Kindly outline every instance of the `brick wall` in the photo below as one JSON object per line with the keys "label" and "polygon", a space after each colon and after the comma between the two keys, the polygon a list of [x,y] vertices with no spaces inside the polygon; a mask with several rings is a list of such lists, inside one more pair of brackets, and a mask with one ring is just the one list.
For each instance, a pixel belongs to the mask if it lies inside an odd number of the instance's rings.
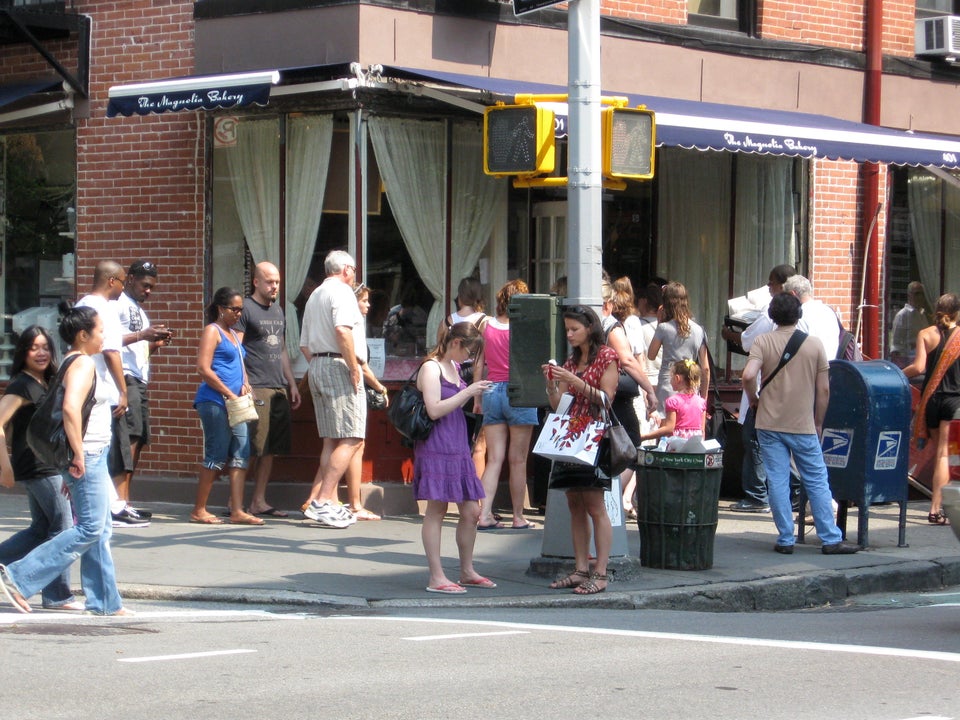
{"label": "brick wall", "polygon": [[153,322],[168,324],[176,332],[174,348],[156,353],[152,359],[151,395],[154,435],[152,446],[144,453],[141,466],[144,473],[193,474],[200,458],[202,439],[192,401],[198,382],[194,352],[202,325],[204,181],[202,113],[181,113],[142,117],[106,118],[108,87],[117,83],[163,79],[193,73],[193,3],[180,1],[128,0],[122,3],[101,1],[78,3],[79,10],[94,17],[91,47],[90,119],[77,121],[78,179],[77,266],[78,292],[87,292],[94,262],[105,257],[127,264],[138,258],[154,260],[161,270],[157,289],[144,307]]}
{"label": "brick wall", "polygon": [[859,300],[863,258],[860,219],[861,195],[859,165],[854,162],[819,160],[811,163],[810,228],[808,270],[818,298],[840,311],[845,323],[850,324],[855,320]]}
{"label": "brick wall", "polygon": [[[829,47],[862,51],[864,36],[864,2],[860,0],[813,0],[801,4],[793,0],[758,0],[758,25],[761,38],[785,40]],[[634,0],[601,0],[601,10],[603,14],[645,21],[673,24],[685,24],[687,19],[687,0],[651,0],[647,2]],[[885,0],[883,14],[883,47],[886,54],[914,57],[914,16],[915,0]]]}
{"label": "brick wall", "polygon": [[674,24],[681,24],[686,22],[687,14],[687,0],[651,0],[644,2],[621,0],[601,0],[601,14],[622,17],[636,20]]}

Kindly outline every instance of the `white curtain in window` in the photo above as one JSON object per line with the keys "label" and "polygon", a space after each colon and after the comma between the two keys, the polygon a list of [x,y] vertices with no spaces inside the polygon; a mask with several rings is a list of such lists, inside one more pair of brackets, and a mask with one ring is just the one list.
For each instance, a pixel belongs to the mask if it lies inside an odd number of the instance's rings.
{"label": "white curtain in window", "polygon": [[[771,268],[784,263],[797,266],[797,249],[793,195],[793,159],[787,158],[742,154],[736,156],[736,211],[734,265],[732,269],[734,295],[741,295],[766,284]],[[731,355],[731,369],[743,369],[746,358],[740,355]]]}
{"label": "white curtain in window", "polygon": [[256,263],[263,259],[277,258],[279,250],[279,124],[277,119],[261,120],[244,120],[238,123],[236,145],[226,149],[236,207],[246,241]]}
{"label": "white curtain in window", "polygon": [[[947,182],[945,190],[945,230],[944,274],[945,282],[944,292],[960,293],[960,189],[956,182]],[[934,305],[937,297],[931,299]]]}
{"label": "white curtain in window", "polygon": [[771,269],[780,264],[797,265],[792,173],[793,159],[742,154],[736,157],[736,216],[733,285],[736,294],[742,294],[766,284]]}
{"label": "white curtain in window", "polygon": [[[408,251],[423,282],[436,300],[442,298],[444,287],[445,259],[445,127],[444,122],[388,117],[370,116],[368,123],[370,136],[390,206]],[[428,344],[435,335],[442,308],[435,302],[430,311],[427,327]]]}
{"label": "white curtain in window", "polygon": [[918,264],[920,279],[924,286],[930,307],[933,308],[940,293],[941,208],[943,195],[942,188],[943,182],[922,169],[910,169],[908,181],[908,201],[914,253]]}
{"label": "white curtain in window", "polygon": [[[482,170],[482,157],[483,147],[482,126],[478,123],[459,123],[453,126],[453,153],[452,163],[453,183],[451,280],[455,288],[460,279],[471,274],[492,233],[495,220],[506,212],[508,182],[485,175]],[[426,337],[435,338],[436,329]]]}
{"label": "white curtain in window", "polygon": [[658,227],[658,273],[687,287],[692,312],[696,321],[705,328],[714,357],[719,359],[719,329],[726,311],[729,264],[731,157],[728,153],[691,151],[664,147],[658,167],[659,182]]}
{"label": "white curtain in window", "polygon": [[[445,177],[446,173],[445,124],[438,122],[373,116],[369,120],[370,136],[392,210],[407,249],[422,280],[436,300],[442,300],[445,282]],[[452,169],[455,192],[452,201],[452,274],[455,281],[472,271],[506,199],[505,185],[482,174],[482,136],[475,122],[454,125]],[[438,325],[445,313],[441,304],[435,302],[429,313],[426,335],[429,344],[436,335]]]}
{"label": "white curtain in window", "polygon": [[308,115],[290,118],[287,123],[287,137],[285,229],[285,256],[284,281],[286,304],[285,311],[287,324],[286,343],[291,362],[300,357],[300,332],[294,303],[305,281],[314,251],[320,224],[328,172],[333,129],[332,115]]}

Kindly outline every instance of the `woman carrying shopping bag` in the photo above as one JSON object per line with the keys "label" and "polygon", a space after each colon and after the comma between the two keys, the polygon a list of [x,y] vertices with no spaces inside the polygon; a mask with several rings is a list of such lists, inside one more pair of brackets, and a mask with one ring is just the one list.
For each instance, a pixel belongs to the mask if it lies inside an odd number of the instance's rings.
{"label": "woman carrying shopping bag", "polygon": [[[565,490],[571,517],[571,531],[575,560],[575,572],[550,584],[553,589],[572,589],[575,594],[595,594],[605,591],[608,582],[607,565],[612,543],[612,527],[604,501],[604,492],[611,489],[611,479],[593,466],[554,461],[550,477],[550,488]],[[541,367],[547,383],[547,395],[551,408],[556,409],[563,394],[570,393],[574,397],[568,413],[572,417],[589,417],[594,420],[600,420],[604,397],[611,398],[616,394],[619,370],[616,351],[604,344],[604,335],[600,319],[591,308],[577,305],[566,307],[563,312],[566,338],[573,351],[562,367],[550,363]],[[589,524],[592,519],[596,558],[592,574],[589,566],[591,533]]]}

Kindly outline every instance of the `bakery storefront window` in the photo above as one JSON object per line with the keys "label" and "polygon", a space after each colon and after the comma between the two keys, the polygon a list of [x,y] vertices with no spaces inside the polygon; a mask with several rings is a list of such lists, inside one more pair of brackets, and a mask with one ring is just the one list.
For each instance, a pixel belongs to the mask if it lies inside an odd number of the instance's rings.
{"label": "bakery storefront window", "polygon": [[0,134],[0,281],[0,305],[3,309],[3,326],[0,338],[0,382],[9,379],[13,345],[18,333],[30,325],[39,324],[49,329],[56,336],[59,303],[74,298],[74,257],[76,156],[74,131],[60,131]]}
{"label": "bakery storefront window", "polygon": [[[331,113],[290,113],[280,116],[217,117],[214,121],[213,198],[213,286],[247,287],[253,265],[266,259],[279,266],[283,277],[288,329],[287,348],[297,376],[306,370],[299,348],[299,325],[307,297],[325,279],[324,260],[330,249],[349,249],[358,256],[362,279],[371,290],[367,325],[372,365],[384,380],[405,380],[436,341],[437,327],[445,312],[442,302],[447,273],[458,279],[474,272],[487,245],[496,217],[503,212],[507,186],[481,174],[482,137],[478,123],[369,116],[365,121],[369,130],[364,170],[365,203],[351,202],[350,187],[356,188],[351,149],[357,128],[350,129],[350,117]],[[451,199],[450,258],[446,253],[446,133],[450,133],[452,181],[458,191]],[[354,249],[359,226],[365,227],[366,244],[362,249]],[[361,223],[358,215],[361,204],[367,209]]]}

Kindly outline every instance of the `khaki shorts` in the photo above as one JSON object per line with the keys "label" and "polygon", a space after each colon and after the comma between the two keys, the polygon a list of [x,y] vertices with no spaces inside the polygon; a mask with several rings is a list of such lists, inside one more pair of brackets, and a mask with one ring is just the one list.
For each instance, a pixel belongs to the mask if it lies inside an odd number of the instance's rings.
{"label": "khaki shorts", "polygon": [[251,455],[285,455],[291,452],[291,410],[286,388],[251,388],[258,417],[256,423],[250,428],[251,448]]}

